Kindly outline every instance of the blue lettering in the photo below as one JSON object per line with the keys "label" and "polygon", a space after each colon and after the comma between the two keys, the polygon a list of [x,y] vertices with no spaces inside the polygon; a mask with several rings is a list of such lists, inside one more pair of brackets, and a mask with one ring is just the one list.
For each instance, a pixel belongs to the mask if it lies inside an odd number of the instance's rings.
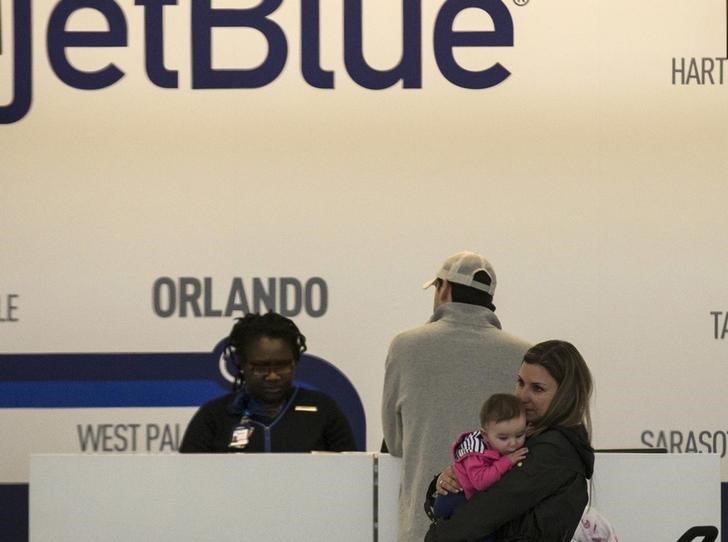
{"label": "blue lettering", "polygon": [[334,88],[334,72],[323,70],[320,66],[320,49],[319,0],[301,0],[301,69],[303,77],[308,84],[316,88],[329,89]]}
{"label": "blue lettering", "polygon": [[[61,0],[51,14],[48,24],[48,58],[54,71],[60,80],[68,85],[83,90],[96,90],[113,85],[124,76],[124,72],[112,64],[94,72],[84,72],[72,67],[66,56],[66,47],[126,47],[126,20],[119,6],[112,0]],[[66,23],[73,12],[84,8],[96,9],[104,16],[109,24],[109,30],[105,32],[80,32],[66,31]]]}
{"label": "blue lettering", "polygon": [[[256,6],[245,9],[213,9],[212,0],[191,1],[191,80],[193,89],[240,89],[264,87],[275,80],[282,72],[287,61],[288,49],[287,38],[282,28],[269,18],[282,4],[283,0],[260,0]],[[128,29],[124,13],[115,0],[57,0],[47,23],[46,48],[50,65],[59,80],[74,88],[85,90],[98,90],[115,84],[126,74],[112,62],[95,71],[85,71],[71,64],[67,49],[75,47],[127,47]],[[503,0],[441,0],[442,5],[435,19],[433,43],[435,60],[440,71],[449,82],[464,88],[481,89],[500,84],[511,73],[498,62],[481,71],[470,71],[459,65],[453,56],[455,47],[512,47],[514,42],[513,20]],[[402,53],[396,66],[384,70],[373,68],[363,56],[363,0],[344,0],[343,35],[344,39],[343,58],[347,73],[356,84],[369,89],[386,89],[402,81],[402,88],[422,88],[422,0],[402,0]],[[0,124],[17,122],[29,112],[32,100],[32,34],[31,0],[13,0],[14,76],[12,102],[0,107]],[[178,0],[133,0],[144,11],[144,53],[146,74],[151,83],[162,88],[179,88],[179,71],[165,67],[165,6],[178,6]],[[259,66],[249,69],[213,69],[213,29],[225,27],[246,28],[259,32],[267,42],[268,50]],[[335,72],[321,67],[320,0],[301,0],[301,73],[306,83],[316,88],[334,89]],[[477,9],[487,13],[493,22],[493,29],[480,31],[454,31],[455,18],[466,9]],[[68,22],[75,12],[84,9],[94,10],[106,19],[108,29],[93,31],[66,30]]]}
{"label": "blue lettering", "polygon": [[[455,60],[452,48],[465,46],[472,47],[514,46],[513,23],[510,13],[501,0],[447,0],[437,15],[434,32],[434,50],[436,61],[441,72],[449,81],[458,86],[471,89],[482,89],[494,86],[505,80],[511,73],[498,62],[483,71],[472,71],[462,68]],[[488,12],[494,24],[494,31],[469,32],[464,31],[456,32],[451,29],[456,16],[463,10],[470,8],[478,8]]]}
{"label": "blue lettering", "polygon": [[135,0],[135,5],[145,6],[145,48],[146,72],[151,82],[162,88],[178,88],[178,72],[167,70],[164,65],[164,52],[163,9],[165,5],[177,5],[177,0]]}
{"label": "blue lettering", "polygon": [[8,105],[0,106],[0,124],[6,124],[13,123],[23,118],[29,111],[32,99],[32,46],[31,9],[30,0],[14,0],[14,60],[13,64],[14,74],[14,93],[12,102]]}
{"label": "blue lettering", "polygon": [[[75,88],[85,90],[96,90],[110,86],[123,77],[124,73],[111,63],[97,72],[84,72],[76,69],[69,63],[64,50],[69,47],[125,47],[127,43],[127,27],[123,12],[113,0],[61,0],[54,9],[49,20],[47,35],[47,52],[53,70],[62,81]],[[72,12],[84,8],[96,9],[105,17],[109,25],[109,31],[65,31],[65,25]]]}
{"label": "blue lettering", "polygon": [[375,70],[368,65],[363,57],[362,20],[362,9],[361,0],[345,0],[344,27],[344,55],[347,71],[354,81],[365,88],[374,89],[383,89],[394,85],[397,81],[402,80],[404,88],[421,88],[421,9],[420,0],[403,0],[403,53],[399,64],[390,70],[383,71]]}
{"label": "blue lettering", "polygon": [[[267,17],[280,6],[283,0],[263,0],[256,8],[244,9],[211,9],[211,0],[196,0],[192,3],[192,85],[194,89],[233,88],[257,88],[265,86],[277,78],[283,69],[287,56],[287,41],[282,29]],[[267,40],[269,48],[268,55],[261,65],[253,69],[212,69],[211,37],[213,27],[246,27],[253,28],[261,32]]]}

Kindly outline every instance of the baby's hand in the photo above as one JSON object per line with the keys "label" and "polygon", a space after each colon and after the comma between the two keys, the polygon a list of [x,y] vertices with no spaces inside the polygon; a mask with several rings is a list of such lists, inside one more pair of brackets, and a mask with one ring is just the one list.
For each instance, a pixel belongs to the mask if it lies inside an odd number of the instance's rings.
{"label": "baby's hand", "polygon": [[515,451],[507,455],[507,456],[513,465],[519,464],[527,456],[528,450],[525,446]]}

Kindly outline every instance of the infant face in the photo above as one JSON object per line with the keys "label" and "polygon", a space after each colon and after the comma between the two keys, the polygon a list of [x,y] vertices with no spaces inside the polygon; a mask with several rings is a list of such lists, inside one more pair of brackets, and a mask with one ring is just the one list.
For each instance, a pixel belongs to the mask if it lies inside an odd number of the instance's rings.
{"label": "infant face", "polygon": [[526,431],[526,419],[524,415],[514,418],[497,422],[490,421],[481,431],[483,438],[488,444],[490,448],[495,450],[502,455],[506,455],[524,446],[525,441]]}

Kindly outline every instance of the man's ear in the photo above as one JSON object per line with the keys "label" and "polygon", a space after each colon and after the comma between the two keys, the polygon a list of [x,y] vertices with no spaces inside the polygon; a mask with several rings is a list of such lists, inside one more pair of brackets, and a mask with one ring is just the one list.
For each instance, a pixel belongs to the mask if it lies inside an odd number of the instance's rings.
{"label": "man's ear", "polygon": [[437,296],[440,303],[446,303],[452,301],[451,290],[451,285],[449,281],[445,279],[443,279],[441,284],[437,291]]}

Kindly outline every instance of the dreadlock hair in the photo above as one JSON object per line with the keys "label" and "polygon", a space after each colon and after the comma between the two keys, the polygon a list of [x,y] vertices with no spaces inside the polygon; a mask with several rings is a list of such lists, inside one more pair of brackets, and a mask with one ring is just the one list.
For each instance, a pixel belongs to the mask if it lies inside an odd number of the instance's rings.
{"label": "dreadlock hair", "polygon": [[243,381],[240,372],[247,361],[246,357],[248,348],[256,341],[262,337],[281,339],[289,346],[294,357],[294,361],[298,362],[302,353],[306,351],[306,338],[299,330],[293,321],[270,310],[267,314],[251,313],[237,319],[226,342],[224,353],[227,358],[234,361],[239,370],[233,383],[233,391],[242,388]]}
{"label": "dreadlock hair", "polygon": [[593,389],[593,383],[590,371],[584,359],[578,351],[571,343],[560,340],[549,340],[535,345],[526,352],[523,363],[541,365],[554,379],[558,385],[556,392],[542,419],[535,422],[532,434],[537,434],[552,426],[559,425],[569,427],[584,425],[590,439],[592,432],[590,410],[589,404]]}

